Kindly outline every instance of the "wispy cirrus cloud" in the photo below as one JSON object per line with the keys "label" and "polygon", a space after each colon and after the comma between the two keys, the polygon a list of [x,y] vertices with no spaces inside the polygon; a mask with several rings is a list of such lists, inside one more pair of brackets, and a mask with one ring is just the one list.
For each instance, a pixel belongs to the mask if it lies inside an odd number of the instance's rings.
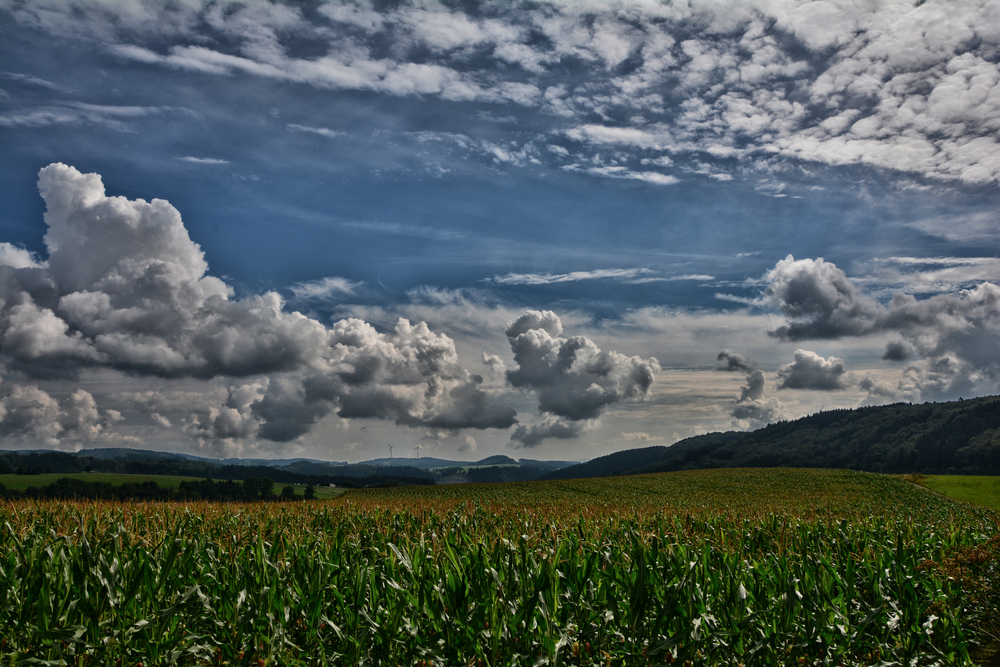
{"label": "wispy cirrus cloud", "polygon": [[498,285],[542,285],[577,282],[592,280],[610,280],[635,285],[656,282],[687,281],[713,281],[715,276],[703,274],[664,275],[652,269],[644,268],[632,269],[600,269],[588,271],[578,271],[559,274],[543,273],[524,274],[512,273],[492,277],[486,281]]}
{"label": "wispy cirrus cloud", "polygon": [[167,106],[109,105],[102,105],[71,101],[49,104],[0,114],[0,127],[42,127],[54,125],[65,125],[87,123],[102,125],[118,131],[133,131],[126,121],[175,112],[189,113],[186,109]]}
{"label": "wispy cirrus cloud", "polygon": [[[654,272],[649,269],[640,268],[638,269],[603,269],[588,271],[579,271],[560,274],[520,274],[512,273],[492,277],[489,282],[499,285],[542,285],[583,281],[590,280],[612,280],[630,283],[638,281],[648,281]],[[663,278],[656,278],[656,280],[663,280]]]}
{"label": "wispy cirrus cloud", "polygon": [[212,165],[223,165],[230,164],[229,160],[214,158],[210,158],[191,156],[184,156],[182,157],[176,157],[177,160],[193,164]]}
{"label": "wispy cirrus cloud", "polygon": [[318,280],[298,283],[288,287],[297,300],[328,300],[355,295],[363,283],[349,280],[341,277],[326,277]]}
{"label": "wispy cirrus cloud", "polygon": [[345,132],[330,129],[323,127],[316,127],[290,123],[285,125],[289,131],[296,132],[309,133],[319,135],[328,138],[335,138],[345,136]]}
{"label": "wispy cirrus cloud", "polygon": [[42,78],[18,72],[0,72],[0,78],[27,85],[45,88],[57,91],[65,90],[59,85]]}

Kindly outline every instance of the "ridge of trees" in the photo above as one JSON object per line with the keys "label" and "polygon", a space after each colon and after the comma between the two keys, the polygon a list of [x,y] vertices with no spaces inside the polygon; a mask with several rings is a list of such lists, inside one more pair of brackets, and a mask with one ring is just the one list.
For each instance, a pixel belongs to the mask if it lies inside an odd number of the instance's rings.
{"label": "ridge of trees", "polygon": [[1000,396],[990,396],[949,402],[917,404],[899,403],[889,405],[825,411],[791,421],[781,421],[755,431],[714,433],[688,438],[667,447],[650,447],[623,451],[548,474],[544,479],[563,479],[727,467],[787,467],[836,468],[895,474],[910,473],[937,474],[1000,475]]}
{"label": "ridge of trees", "polygon": [[[161,487],[156,481],[132,482],[116,485],[103,481],[91,481],[77,478],[63,477],[47,485],[37,487],[31,486],[23,490],[9,489],[0,482],[0,499],[31,498],[36,499],[144,501],[180,501],[201,500],[241,502],[302,500],[291,486],[284,487],[280,495],[274,493],[274,481],[268,478],[249,477],[241,481],[229,480],[215,481],[211,479],[181,481],[177,489]],[[315,498],[315,489],[310,484],[305,491],[305,499]]]}

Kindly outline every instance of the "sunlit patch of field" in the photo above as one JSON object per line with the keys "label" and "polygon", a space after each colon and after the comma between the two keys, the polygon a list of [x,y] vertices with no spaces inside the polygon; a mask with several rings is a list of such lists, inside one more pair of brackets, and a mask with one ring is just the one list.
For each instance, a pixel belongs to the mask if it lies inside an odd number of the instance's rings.
{"label": "sunlit patch of field", "polygon": [[992,476],[944,475],[933,475],[931,476],[921,476],[918,483],[954,499],[983,506],[1000,512],[1000,477]]}
{"label": "sunlit patch of field", "polygon": [[971,664],[969,653],[994,627],[1000,584],[997,515],[894,478],[846,471],[786,470],[721,470],[561,482],[414,487],[353,491],[327,502],[243,505],[19,502],[0,509],[0,652],[8,659],[35,658],[57,664],[142,664],[431,665],[877,664]]}
{"label": "sunlit patch of field", "polygon": [[[22,491],[32,486],[40,488],[53,483],[62,478],[76,479],[88,482],[104,482],[116,487],[129,483],[139,485],[145,482],[154,482],[161,488],[179,489],[181,481],[197,481],[205,478],[186,476],[146,474],[132,474],[92,472],[88,473],[47,473],[27,475],[10,474],[0,475],[0,482],[6,489]],[[316,498],[320,499],[337,497],[346,491],[342,488],[323,486],[314,486]],[[304,496],[306,484],[284,484],[276,483],[275,488],[279,490],[285,486],[292,486],[299,497]]]}
{"label": "sunlit patch of field", "polygon": [[129,474],[93,472],[89,473],[47,473],[28,475],[6,474],[0,476],[0,483],[9,489],[18,490],[24,490],[30,486],[39,487],[51,484],[61,478],[68,478],[77,479],[89,482],[103,482],[118,486],[128,483],[139,484],[149,481],[155,482],[162,488],[179,488],[181,481],[190,481],[202,479],[198,477],[146,474]]}

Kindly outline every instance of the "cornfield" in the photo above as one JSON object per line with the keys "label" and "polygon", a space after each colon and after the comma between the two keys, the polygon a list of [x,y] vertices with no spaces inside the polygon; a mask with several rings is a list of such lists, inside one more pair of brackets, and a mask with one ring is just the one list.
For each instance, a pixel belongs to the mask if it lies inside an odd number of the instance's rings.
{"label": "cornfield", "polygon": [[401,488],[352,492],[330,502],[260,505],[68,503],[23,500],[0,509],[0,664],[91,665],[483,665],[931,665],[972,664],[969,648],[990,640],[992,605],[1000,600],[996,514],[948,499],[895,478],[855,472],[743,469],[562,482]]}

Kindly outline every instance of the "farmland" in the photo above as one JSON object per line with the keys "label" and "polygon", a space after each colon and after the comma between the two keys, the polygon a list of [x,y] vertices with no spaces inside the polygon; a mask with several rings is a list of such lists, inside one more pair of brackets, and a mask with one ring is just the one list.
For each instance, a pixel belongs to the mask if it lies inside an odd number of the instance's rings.
{"label": "farmland", "polygon": [[[182,482],[199,482],[202,478],[187,476],[148,474],[92,473],[48,473],[25,475],[12,474],[0,475],[0,490],[4,489],[24,491],[30,487],[41,488],[64,479],[78,480],[89,483],[102,483],[117,487],[128,484],[139,485],[152,482],[162,489],[178,489]],[[344,489],[321,486],[314,489],[315,497],[320,498],[332,498],[341,494]],[[306,484],[283,484],[279,486],[291,486],[300,498],[304,496]]]}
{"label": "farmland", "polygon": [[120,664],[433,665],[866,664],[972,664],[969,652],[998,632],[994,612],[1000,591],[998,515],[939,495],[894,477],[846,471],[741,469],[553,482],[355,490],[325,502],[281,504],[143,504],[20,502],[5,505],[0,518],[0,652],[8,663],[31,657],[53,664]]}
{"label": "farmland", "polygon": [[155,482],[162,488],[178,488],[181,481],[195,481],[200,478],[185,476],[102,473],[43,473],[32,475],[18,475],[12,474],[0,475],[0,483],[9,489],[24,490],[30,486],[41,487],[55,482],[61,478],[69,478],[82,480],[90,482],[103,482],[117,486],[128,483],[139,484],[150,481]]}
{"label": "farmland", "polygon": [[920,476],[919,482],[929,488],[952,498],[988,507],[1000,513],[1000,477],[992,476],[936,475],[933,476]]}

